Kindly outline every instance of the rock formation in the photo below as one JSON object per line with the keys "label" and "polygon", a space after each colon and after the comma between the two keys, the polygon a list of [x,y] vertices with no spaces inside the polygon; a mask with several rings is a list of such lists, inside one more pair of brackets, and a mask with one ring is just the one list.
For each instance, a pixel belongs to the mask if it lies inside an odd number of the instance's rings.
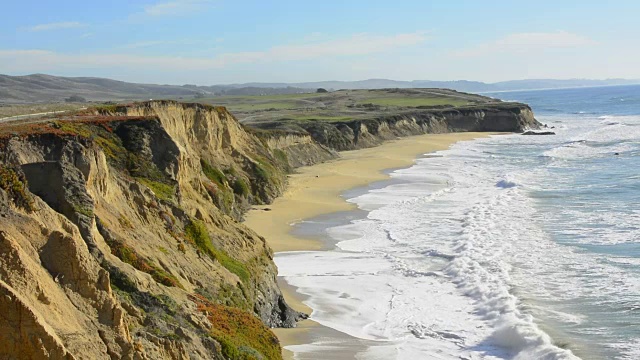
{"label": "rock formation", "polygon": [[280,358],[280,345],[268,327],[292,327],[302,315],[288,307],[277,285],[272,251],[261,237],[238,221],[251,204],[269,203],[284,190],[287,172],[292,168],[335,158],[336,151],[371,146],[395,137],[431,132],[468,131],[518,131],[539,126],[528,107],[512,105],[507,108],[418,111],[382,119],[336,123],[308,122],[293,124],[265,124],[260,128],[245,128],[225,108],[165,101],[155,101],[124,106],[106,106],[54,120],[0,127],[0,309],[0,358],[101,359]]}

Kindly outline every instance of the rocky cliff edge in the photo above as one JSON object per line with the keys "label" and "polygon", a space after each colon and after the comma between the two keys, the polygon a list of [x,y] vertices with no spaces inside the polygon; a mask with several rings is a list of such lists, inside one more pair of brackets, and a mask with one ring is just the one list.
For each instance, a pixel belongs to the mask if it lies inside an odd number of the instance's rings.
{"label": "rocky cliff edge", "polygon": [[252,204],[270,203],[286,186],[286,173],[296,167],[320,162],[337,157],[337,151],[373,146],[399,136],[460,131],[516,131],[540,127],[529,108],[523,104],[450,110],[419,110],[376,119],[334,123],[318,121],[264,123],[248,127],[239,123],[225,108],[165,101],[106,106],[55,119],[0,127],[0,310],[0,358],[101,359],[280,359],[280,344],[268,327],[290,327],[303,316],[289,308],[278,288],[272,254],[264,239],[237,221]]}

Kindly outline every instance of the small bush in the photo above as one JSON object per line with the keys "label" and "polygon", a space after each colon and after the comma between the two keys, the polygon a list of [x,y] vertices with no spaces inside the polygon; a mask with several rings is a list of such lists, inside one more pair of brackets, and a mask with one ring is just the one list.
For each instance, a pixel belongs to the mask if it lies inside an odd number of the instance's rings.
{"label": "small bush", "polygon": [[104,105],[100,105],[95,108],[98,113],[101,114],[113,114],[117,112],[119,106],[114,104],[106,104]]}
{"label": "small bush", "polygon": [[79,206],[79,205],[72,204],[74,211],[90,218],[94,217],[94,212],[92,207]]}
{"label": "small bush", "polygon": [[213,167],[205,160],[201,159],[200,161],[203,172],[205,176],[218,185],[223,186],[228,182],[224,174],[219,170]]}
{"label": "small bush", "polygon": [[246,182],[242,179],[241,178],[237,178],[234,182],[232,186],[234,193],[240,196],[245,197],[250,193],[250,191],[249,187]]}
{"label": "small bush", "polygon": [[5,191],[16,206],[24,209],[29,212],[35,211],[35,204],[33,198],[28,194],[26,178],[22,172],[5,166],[0,166],[0,188]]}
{"label": "small bush", "polygon": [[246,311],[231,307],[212,303],[200,295],[192,295],[192,299],[197,305],[199,310],[206,313],[212,326],[209,335],[221,345],[223,354],[226,358],[246,360],[276,359],[282,359],[282,350],[279,341],[272,331],[267,327],[254,315]]}

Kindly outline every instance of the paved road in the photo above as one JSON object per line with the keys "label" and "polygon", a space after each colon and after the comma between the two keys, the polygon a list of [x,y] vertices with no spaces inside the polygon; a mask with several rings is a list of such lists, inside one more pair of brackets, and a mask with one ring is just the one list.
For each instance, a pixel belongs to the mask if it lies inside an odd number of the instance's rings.
{"label": "paved road", "polygon": [[81,109],[73,110],[69,110],[55,111],[39,113],[29,114],[20,115],[2,118],[0,118],[0,123],[4,123],[12,121],[20,120],[24,119],[37,118],[48,115],[63,113],[73,111],[82,110],[87,108],[79,108]]}

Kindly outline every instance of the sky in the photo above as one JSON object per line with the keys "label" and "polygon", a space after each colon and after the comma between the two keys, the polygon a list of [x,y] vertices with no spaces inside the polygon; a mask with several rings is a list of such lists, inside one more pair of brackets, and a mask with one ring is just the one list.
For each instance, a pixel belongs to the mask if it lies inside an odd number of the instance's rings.
{"label": "sky", "polygon": [[43,73],[55,75],[104,77],[133,82],[206,85],[253,82],[296,82],[382,78],[400,80],[472,80],[490,82],[519,79],[545,78],[640,79],[640,27],[638,23],[640,1],[544,0],[529,1],[395,0],[250,1],[236,0],[133,0],[125,1],[57,0],[0,0],[2,11],[0,26],[0,73],[12,75]]}

